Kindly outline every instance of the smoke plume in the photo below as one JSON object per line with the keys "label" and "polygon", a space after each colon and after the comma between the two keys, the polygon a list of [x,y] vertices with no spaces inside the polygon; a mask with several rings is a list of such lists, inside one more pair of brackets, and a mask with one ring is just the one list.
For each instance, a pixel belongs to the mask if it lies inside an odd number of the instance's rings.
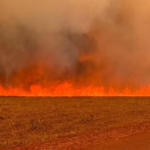
{"label": "smoke plume", "polygon": [[30,88],[31,85],[38,84],[42,86],[47,87],[53,84],[58,84],[66,80],[70,82],[75,86],[87,86],[91,85],[98,86],[102,86],[106,88],[112,87],[118,90],[120,90],[126,87],[135,88],[150,85],[150,63],[149,54],[150,44],[149,40],[150,36],[150,21],[149,17],[150,13],[150,4],[149,0],[81,0],[54,0],[56,1],[28,0],[1,0],[0,3],[0,82],[6,89],[8,86],[15,87],[20,87],[26,89]]}

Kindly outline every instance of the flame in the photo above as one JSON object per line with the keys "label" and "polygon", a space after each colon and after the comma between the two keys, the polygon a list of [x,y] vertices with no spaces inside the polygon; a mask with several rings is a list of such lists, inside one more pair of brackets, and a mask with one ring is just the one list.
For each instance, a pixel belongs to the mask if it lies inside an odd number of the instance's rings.
{"label": "flame", "polygon": [[[81,96],[85,97],[88,96],[92,97],[113,96],[150,96],[150,86],[136,86],[135,82],[128,81],[131,82],[128,86],[122,82],[118,79],[118,80],[115,78],[111,78],[108,80],[109,84],[104,82],[103,79],[104,79],[104,75],[99,73],[98,70],[91,70],[88,72],[83,72],[83,74],[77,75],[73,75],[69,77],[64,73],[63,74],[61,70],[61,74],[59,77],[59,73],[54,72],[54,70],[51,70],[47,68],[45,64],[40,63],[37,65],[29,66],[21,69],[17,71],[10,76],[8,81],[4,78],[0,77],[0,96],[15,96],[36,97],[40,96],[43,97],[47,96],[52,97],[76,97]],[[90,72],[90,76],[88,76],[89,74]],[[108,86],[111,85],[113,86]]]}
{"label": "flame", "polygon": [[118,92],[114,89],[111,87],[106,91],[104,87],[94,87],[90,86],[82,88],[76,88],[72,87],[72,84],[66,81],[66,82],[60,84],[53,88],[43,88],[39,85],[31,85],[29,91],[19,88],[15,88],[9,87],[6,89],[3,88],[3,86],[0,86],[0,95],[5,96],[40,96],[45,97],[43,96],[58,97],[65,96],[69,97],[84,96],[93,96],[91,97],[100,96],[150,96],[150,86],[146,87],[141,87],[140,89],[132,90],[131,90],[127,87],[123,90]]}
{"label": "flame", "polygon": [[[61,59],[61,54],[57,53],[57,58],[54,62],[52,53],[45,53],[42,50],[38,51],[40,53],[35,58],[31,55],[28,60],[26,60],[24,65],[20,67],[15,64],[19,64],[23,61],[16,61],[13,59],[7,63],[1,66],[4,68],[0,73],[0,96],[46,96],[57,97],[66,96],[70,97],[77,96],[140,96],[150,96],[150,85],[143,86],[141,85],[148,84],[146,81],[148,74],[146,73],[147,67],[142,67],[139,62],[138,55],[134,57],[128,57],[129,53],[121,54],[123,51],[120,46],[117,45],[119,39],[113,34],[109,37],[105,31],[109,31],[105,26],[104,30],[99,30],[95,29],[84,35],[69,34],[65,35],[69,39],[68,42],[76,49],[72,51],[74,52],[78,48],[78,56],[72,57],[75,53],[71,53],[65,60],[65,58]],[[10,64],[14,62],[14,66],[12,70],[8,72],[7,66],[11,66]],[[67,64],[70,64],[72,58],[76,59],[70,66]],[[62,68],[61,64],[64,60],[65,62]],[[113,41],[111,43],[107,40],[109,39]],[[66,48],[70,50],[70,46]],[[111,51],[108,50],[112,47]],[[114,57],[110,56],[114,54]],[[143,76],[142,72],[145,72]],[[59,58],[61,60],[59,63]],[[66,54],[68,51],[65,51]],[[30,48],[28,52],[29,54]]]}

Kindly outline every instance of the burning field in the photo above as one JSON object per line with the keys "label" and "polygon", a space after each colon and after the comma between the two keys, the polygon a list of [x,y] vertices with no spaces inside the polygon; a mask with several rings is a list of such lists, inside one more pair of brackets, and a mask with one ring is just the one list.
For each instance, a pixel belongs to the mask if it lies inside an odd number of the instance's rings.
{"label": "burning field", "polygon": [[[142,1],[138,0],[114,0],[113,2],[109,0],[104,0],[100,1],[96,0],[92,1],[88,0],[78,1],[75,0],[71,1],[67,0],[63,1],[58,0],[54,2],[28,1],[24,1],[15,0],[11,2],[7,0],[0,2],[0,61],[0,95],[5,96],[150,96],[150,79],[149,40],[150,33],[149,24],[149,0]],[[29,13],[25,13],[27,9]]]}
{"label": "burning field", "polygon": [[[70,0],[57,0],[53,1],[31,0],[0,0],[0,97],[0,127],[0,148],[20,145],[24,145],[29,143],[43,141],[56,141],[63,136],[69,137],[76,136],[85,135],[88,141],[86,134],[98,132],[99,133],[110,132],[106,136],[112,138],[124,137],[129,135],[146,131],[150,129],[150,102],[148,96],[150,96],[150,41],[150,4],[149,0]],[[82,140],[77,138],[80,146]],[[114,130],[118,131],[110,133]],[[118,133],[121,129],[121,134]]]}

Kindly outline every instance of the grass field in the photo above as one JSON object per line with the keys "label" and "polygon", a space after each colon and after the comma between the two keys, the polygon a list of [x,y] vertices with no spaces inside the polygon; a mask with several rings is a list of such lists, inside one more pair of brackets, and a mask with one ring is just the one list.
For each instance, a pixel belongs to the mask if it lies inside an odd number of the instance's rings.
{"label": "grass field", "polygon": [[94,97],[87,97],[61,98],[49,98],[47,97],[43,98],[39,97],[34,98],[22,97],[0,97],[0,147],[6,147],[18,145],[23,145],[34,142],[39,141],[45,141],[50,140],[63,135],[69,136],[76,135],[93,131],[99,131],[104,132],[112,129],[122,127],[133,125],[138,125],[141,123],[150,122],[150,98],[146,97],[137,97],[139,98],[131,97],[100,97],[102,98]]}

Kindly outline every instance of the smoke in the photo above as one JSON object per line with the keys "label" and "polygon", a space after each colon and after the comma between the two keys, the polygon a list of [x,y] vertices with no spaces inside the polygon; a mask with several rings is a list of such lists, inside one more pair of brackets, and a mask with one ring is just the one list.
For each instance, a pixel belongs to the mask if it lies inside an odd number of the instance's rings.
{"label": "smoke", "polygon": [[0,81],[3,86],[18,86],[23,88],[27,88],[34,84],[39,84],[43,86],[49,86],[50,83],[53,84],[59,81],[59,83],[66,80],[70,80],[73,84],[77,86],[81,85],[86,86],[93,84],[96,86],[113,87],[117,89],[121,89],[127,86],[133,88],[140,86],[145,86],[150,84],[150,69],[149,50],[150,46],[149,42],[150,32],[150,22],[149,18],[150,10],[150,5],[148,0],[96,0],[70,0],[58,0],[52,1],[30,0],[1,0],[0,5]]}

